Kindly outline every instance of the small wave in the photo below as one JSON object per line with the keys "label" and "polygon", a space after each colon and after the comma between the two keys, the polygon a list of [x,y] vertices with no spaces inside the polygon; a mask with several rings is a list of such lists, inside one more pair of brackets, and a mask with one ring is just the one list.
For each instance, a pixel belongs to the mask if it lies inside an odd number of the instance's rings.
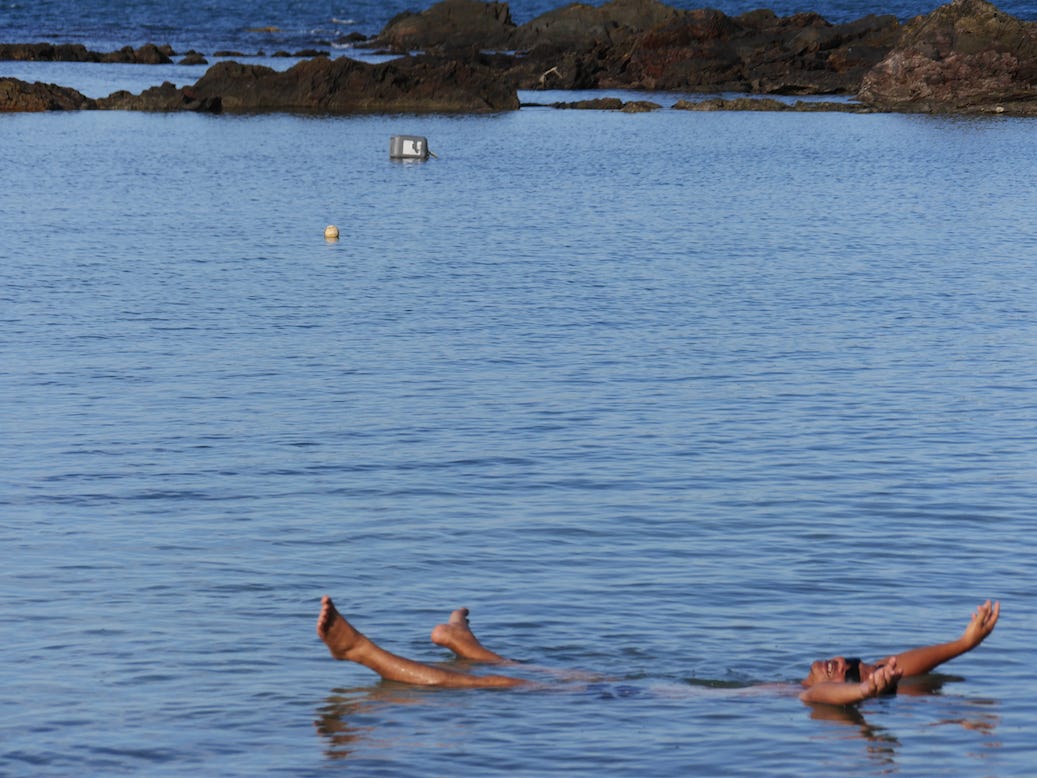
{"label": "small wave", "polygon": [[335,24],[342,25],[351,26],[357,24],[356,20],[352,19],[340,19],[336,17],[332,17],[331,22]]}

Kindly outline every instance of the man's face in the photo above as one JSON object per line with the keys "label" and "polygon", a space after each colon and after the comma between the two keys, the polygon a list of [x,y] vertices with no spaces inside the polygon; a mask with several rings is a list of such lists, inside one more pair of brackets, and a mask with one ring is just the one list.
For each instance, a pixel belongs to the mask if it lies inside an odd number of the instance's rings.
{"label": "man's face", "polygon": [[802,686],[809,687],[825,681],[840,682],[846,681],[847,670],[852,666],[845,657],[839,656],[828,659],[818,660],[812,663],[809,675],[802,682]]}

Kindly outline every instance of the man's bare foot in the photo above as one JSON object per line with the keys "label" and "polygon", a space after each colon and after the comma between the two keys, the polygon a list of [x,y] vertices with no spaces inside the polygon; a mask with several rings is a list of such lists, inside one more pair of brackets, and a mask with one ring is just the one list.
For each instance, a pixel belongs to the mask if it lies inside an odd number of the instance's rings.
{"label": "man's bare foot", "polygon": [[431,632],[431,642],[449,649],[461,658],[475,661],[490,662],[507,662],[505,658],[485,648],[479,641],[471,630],[468,621],[469,610],[465,608],[460,608],[452,612],[447,623],[437,625]]}
{"label": "man's bare foot", "polygon": [[325,595],[322,599],[322,606],[317,622],[317,634],[324,641],[333,657],[341,660],[350,659],[349,654],[361,641],[365,640],[364,636],[349,624],[343,616],[338,612],[329,596]]}

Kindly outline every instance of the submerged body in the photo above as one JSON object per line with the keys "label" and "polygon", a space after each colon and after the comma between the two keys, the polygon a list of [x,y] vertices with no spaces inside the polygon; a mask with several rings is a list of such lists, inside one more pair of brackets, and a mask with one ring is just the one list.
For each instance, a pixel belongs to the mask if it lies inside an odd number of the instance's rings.
{"label": "submerged body", "polygon": [[[907,650],[872,663],[840,656],[813,662],[808,675],[802,682],[804,689],[799,695],[803,702],[848,705],[894,690],[901,677],[923,675],[943,663],[975,648],[993,631],[999,617],[1000,603],[988,600],[977,608],[964,632],[956,640]],[[417,685],[456,688],[503,688],[527,685],[527,680],[505,675],[480,675],[452,670],[401,657],[383,649],[353,627],[336,609],[330,597],[324,595],[316,630],[334,658],[356,662],[374,671],[386,680]],[[507,666],[513,662],[483,646],[469,626],[467,608],[461,608],[452,612],[447,622],[436,626],[430,636],[433,643],[449,649],[462,660]]]}

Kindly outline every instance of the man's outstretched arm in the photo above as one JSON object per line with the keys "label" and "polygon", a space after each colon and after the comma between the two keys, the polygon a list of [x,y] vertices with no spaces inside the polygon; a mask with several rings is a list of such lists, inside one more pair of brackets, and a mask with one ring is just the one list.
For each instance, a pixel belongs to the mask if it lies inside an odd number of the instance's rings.
{"label": "man's outstretched arm", "polygon": [[998,619],[1001,603],[988,601],[977,608],[963,634],[956,640],[946,643],[916,648],[897,654],[878,663],[883,664],[895,659],[904,676],[909,676],[925,674],[941,664],[971,650],[977,646],[993,631]]}

